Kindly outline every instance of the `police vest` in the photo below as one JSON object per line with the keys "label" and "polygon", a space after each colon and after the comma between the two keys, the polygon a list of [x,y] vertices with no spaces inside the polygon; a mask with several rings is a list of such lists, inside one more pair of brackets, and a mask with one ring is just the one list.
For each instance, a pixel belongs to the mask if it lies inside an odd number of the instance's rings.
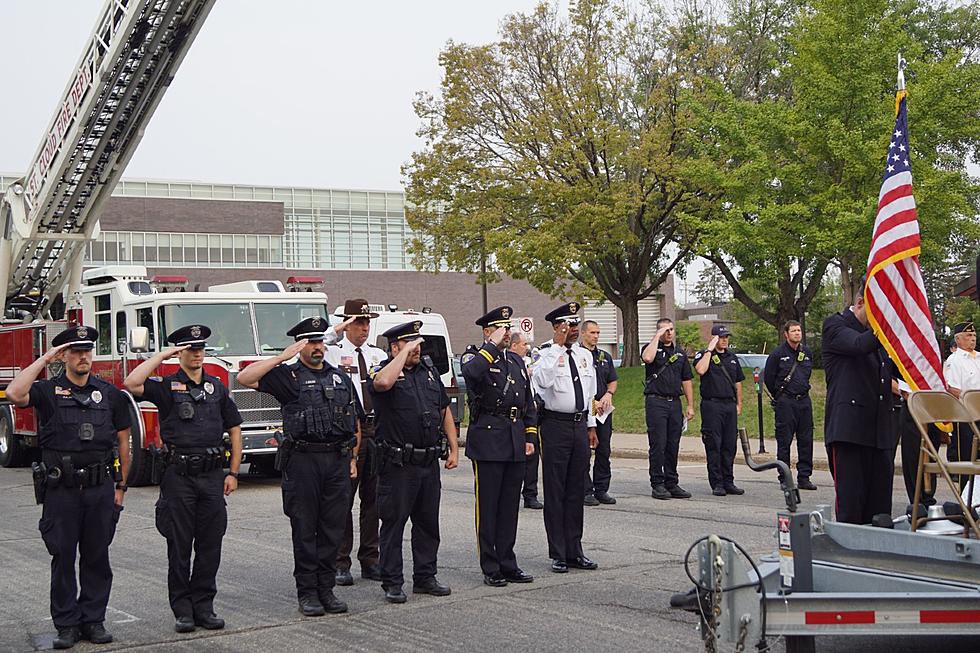
{"label": "police vest", "polygon": [[174,374],[163,378],[164,385],[172,394],[173,408],[161,423],[161,434],[164,441],[169,445],[179,448],[208,448],[221,446],[223,442],[223,423],[219,390],[220,380],[212,376],[202,374],[202,385],[194,386]]}
{"label": "police vest", "polygon": [[108,389],[91,383],[80,390],[71,385],[62,375],[52,381],[56,405],[61,428],[57,428],[59,420],[49,418],[42,428],[41,438],[44,448],[66,451],[88,451],[109,450],[119,442],[113,423],[112,408]]}
{"label": "police vest", "polygon": [[317,374],[298,361],[288,367],[298,385],[298,399],[282,405],[284,434],[287,438],[312,442],[348,439],[356,433],[356,418],[352,386],[344,380],[344,375],[338,370]]}

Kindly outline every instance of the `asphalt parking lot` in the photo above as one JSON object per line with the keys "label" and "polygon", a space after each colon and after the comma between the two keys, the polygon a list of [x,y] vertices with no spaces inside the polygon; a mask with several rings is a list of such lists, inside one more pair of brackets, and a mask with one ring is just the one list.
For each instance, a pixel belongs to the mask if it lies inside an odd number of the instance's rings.
{"label": "asphalt parking lot", "polygon": [[[224,631],[176,635],[167,599],[165,543],[153,526],[154,487],[130,489],[111,553],[115,579],[106,624],[117,640],[106,646],[78,645],[77,651],[145,650],[150,651],[307,651],[336,649],[359,651],[469,650],[474,651],[702,651],[694,615],[669,610],[668,596],[689,586],[680,562],[689,544],[702,535],[716,532],[734,538],[755,556],[774,549],[774,512],[782,502],[775,479],[736,466],[737,482],[748,491],[741,497],[712,498],[702,465],[686,464],[681,470],[682,484],[696,495],[690,500],[656,501],[650,498],[644,460],[613,459],[613,494],[619,498],[617,505],[586,508],[585,549],[601,568],[558,575],[549,571],[541,511],[521,510],[518,560],[536,579],[533,584],[493,588],[483,586],[474,545],[472,475],[468,464],[444,474],[439,578],[454,589],[450,597],[411,595],[405,605],[386,605],[379,584],[359,579],[355,562],[356,585],[336,591],[351,606],[348,614],[304,619],[296,610],[288,521],[282,513],[277,479],[243,477],[240,490],[229,498],[229,529],[225,538],[216,612],[228,622]],[[34,504],[28,469],[0,469],[0,494],[4,501],[0,531],[0,652],[49,649],[54,630],[48,612],[49,559],[36,528],[41,509]],[[896,653],[942,648],[944,653],[980,650],[979,638],[952,638],[940,642],[919,638],[837,638],[818,641],[817,651],[886,651]],[[819,471],[813,476],[820,489],[804,495],[805,507],[833,501],[829,475]],[[770,650],[782,651],[782,643],[772,638]],[[896,506],[905,499],[896,491]]]}

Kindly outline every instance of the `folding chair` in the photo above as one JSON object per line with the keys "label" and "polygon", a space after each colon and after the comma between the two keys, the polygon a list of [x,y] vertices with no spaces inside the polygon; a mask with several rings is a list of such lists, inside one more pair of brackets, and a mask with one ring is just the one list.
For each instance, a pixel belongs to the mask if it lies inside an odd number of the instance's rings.
{"label": "folding chair", "polygon": [[[970,426],[974,435],[972,439],[971,454],[971,460],[977,461],[980,448],[980,390],[975,389],[966,391],[961,394],[960,400],[970,414],[971,418]],[[968,485],[968,494],[967,501],[970,505],[974,504],[976,476],[972,476]]]}
{"label": "folding chair", "polygon": [[[975,419],[967,406],[952,395],[944,391],[915,391],[908,397],[908,408],[920,433],[920,450],[911,522],[911,529],[914,533],[919,523],[925,519],[919,515],[917,507],[920,502],[923,484],[926,474],[938,474],[944,479],[952,491],[963,511],[964,527],[964,536],[968,536],[971,531],[980,540],[980,527],[974,519],[970,508],[963,499],[956,484],[952,479],[951,474],[980,475],[980,463],[977,459],[977,440],[980,436],[974,423]],[[970,461],[947,462],[932,444],[927,431],[928,425],[935,422],[953,422],[970,423],[974,433]]]}

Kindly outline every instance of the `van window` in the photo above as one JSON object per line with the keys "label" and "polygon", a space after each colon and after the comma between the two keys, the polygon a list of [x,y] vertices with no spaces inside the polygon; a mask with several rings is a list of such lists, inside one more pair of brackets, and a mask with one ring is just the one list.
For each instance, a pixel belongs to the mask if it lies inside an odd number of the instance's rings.
{"label": "van window", "polygon": [[146,327],[149,332],[149,348],[152,352],[156,349],[155,342],[155,333],[152,315],[152,307],[144,307],[136,309],[136,318],[137,326]]}
{"label": "van window", "polygon": [[450,371],[450,365],[446,340],[443,336],[423,334],[424,341],[421,347],[421,354],[430,356],[434,364],[440,375],[445,374]]}

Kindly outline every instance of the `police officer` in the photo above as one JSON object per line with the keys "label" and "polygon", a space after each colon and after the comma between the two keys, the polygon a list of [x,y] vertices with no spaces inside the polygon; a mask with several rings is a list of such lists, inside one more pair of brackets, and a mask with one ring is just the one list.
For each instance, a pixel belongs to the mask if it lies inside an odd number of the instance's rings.
{"label": "police officer", "polygon": [[[174,347],[158,353],[135,368],[124,381],[125,387],[136,397],[153,403],[159,411],[161,437],[166,447],[161,462],[166,465],[160,484],[160,494],[156,507],[156,526],[167,541],[169,567],[168,586],[170,604],[176,619],[175,630],[179,633],[193,632],[197,625],[210,630],[222,629],[225,622],[214,614],[213,603],[217,591],[216,576],[220,563],[222,539],[227,527],[227,511],[224,497],[236,491],[242,449],[241,428],[242,418],[224,383],[218,378],[203,371],[206,342],[212,331],[205,325],[188,325],[172,332],[167,339]],[[179,370],[158,380],[149,378],[162,363],[175,356],[179,359]],[[228,476],[222,471],[226,458],[223,436],[227,431],[231,446]],[[195,554],[191,572],[191,551]]]}
{"label": "police officer", "polygon": [[868,524],[876,514],[891,513],[895,437],[892,412],[892,382],[888,358],[873,331],[869,329],[863,293],[865,282],[862,278],[854,304],[841,312],[833,314],[824,321],[822,335],[822,355],[825,369],[827,389],[825,416],[825,442],[835,486],[837,520],[844,523]]}
{"label": "police officer", "polygon": [[[360,440],[358,422],[364,416],[353,383],[348,375],[326,361],[324,338],[328,323],[325,318],[314,316],[301,321],[286,333],[296,341],[277,356],[252,363],[238,374],[238,383],[272,395],[282,404],[283,436],[277,455],[277,469],[282,472],[283,509],[291,522],[295,579],[300,612],[306,617],[347,612],[347,604],[336,598],[333,591],[336,580],[336,561],[350,503],[351,479],[357,474],[356,456]],[[298,355],[299,360],[291,364],[286,362]]]}
{"label": "police officer", "polygon": [[[955,350],[947,359],[944,365],[944,374],[948,387],[948,392],[959,398],[964,391],[980,389],[980,355],[976,350],[976,329],[974,323],[968,321],[954,325],[954,336]],[[956,423],[953,427],[952,439],[947,448],[947,457],[950,462],[970,460],[973,433],[968,423]],[[959,484],[961,491],[965,488],[972,475],[953,475],[953,480]]]}
{"label": "police officer", "polygon": [[[17,407],[33,407],[38,414],[41,462],[34,465],[35,491],[43,507],[38,529],[52,559],[51,570],[50,612],[58,634],[53,643],[55,649],[69,649],[82,639],[99,644],[114,641],[103,625],[112,579],[108,550],[122,509],[128,471],[131,416],[128,399],[116,388],[91,374],[92,352],[99,331],[89,326],[70,326],[52,339],[52,348],[14,377],[6,389],[6,397]],[[50,379],[34,380],[55,360],[63,361],[64,371]],[[76,550],[79,556],[79,588],[75,571]],[[113,456],[113,447],[118,448],[118,456]]]}
{"label": "police officer", "polygon": [[377,475],[373,473],[367,457],[371,447],[366,443],[375,437],[375,413],[370,395],[366,391],[369,370],[383,362],[387,356],[384,351],[367,343],[370,330],[370,320],[377,318],[378,314],[371,311],[365,299],[352,299],[345,301],[343,316],[347,323],[343,340],[336,345],[328,348],[326,356],[330,363],[346,372],[351,378],[366,415],[361,422],[361,444],[357,461],[357,476],[351,479],[350,507],[347,514],[344,534],[338,554],[337,565],[337,585],[348,586],[353,584],[351,553],[353,549],[353,523],[352,510],[355,493],[360,497],[359,518],[360,545],[357,552],[357,557],[361,567],[361,578],[380,581],[379,554],[379,522],[377,508]]}
{"label": "police officer", "polygon": [[[790,320],[783,325],[784,341],[771,352],[767,359],[764,370],[764,382],[772,399],[775,415],[775,429],[777,444],[777,458],[790,467],[790,452],[792,441],[796,436],[798,457],[797,470],[797,487],[803,490],[817,490],[816,486],[810,479],[813,468],[813,411],[809,394],[810,386],[809,380],[812,372],[812,355],[810,349],[803,342],[802,326],[798,321]],[[783,485],[785,481],[780,470],[780,481]]]}
{"label": "police officer", "polygon": [[544,491],[546,496],[544,518],[552,572],[565,574],[569,568],[596,569],[598,565],[584,554],[581,543],[583,530],[585,482],[590,456],[590,448],[596,448],[595,416],[590,406],[597,390],[593,355],[578,344],[579,304],[570,301],[545,315],[554,328],[553,344],[541,350],[531,382],[543,403],[539,424]]}
{"label": "police officer", "polygon": [[470,413],[466,452],[473,465],[476,501],[475,512],[478,555],[486,586],[505,587],[509,582],[530,583],[534,578],[519,568],[514,551],[517,533],[519,506],[527,456],[533,453],[537,436],[537,419],[528,373],[522,358],[509,350],[512,308],[504,305],[489,312],[475,322],[483,329],[484,344],[461,368],[466,381]]}
{"label": "police officer", "polygon": [[702,441],[705,449],[709,481],[714,496],[741,495],[745,492],[734,484],[733,467],[737,442],[737,419],[742,409],[742,391],[741,382],[745,378],[736,356],[728,350],[730,331],[723,325],[714,325],[711,330],[712,338],[706,349],[695,354],[695,371],[700,375]]}
{"label": "police officer", "polygon": [[[596,374],[596,392],[593,404],[597,417],[607,413],[612,410],[612,398],[618,387],[618,376],[611,356],[597,346],[601,331],[597,322],[587,319],[581,326],[581,346],[592,353]],[[595,451],[592,477],[586,476],[586,488],[585,505],[593,506],[601,504],[613,505],[617,500],[608,493],[611,479],[611,466],[610,462],[612,429],[612,414],[603,420],[596,419],[596,431],[598,442]]]}
{"label": "police officer", "polygon": [[[395,326],[384,333],[390,348],[390,358],[372,370],[368,386],[378,418],[376,436],[379,465],[378,509],[381,521],[380,536],[380,562],[385,599],[392,603],[405,603],[402,549],[403,532],[408,519],[412,520],[411,544],[413,555],[413,592],[438,596],[450,595],[451,589],[437,580],[437,555],[439,543],[439,511],[441,484],[438,460],[441,454],[446,456],[445,469],[454,469],[458,464],[457,434],[449,407],[449,399],[431,359],[421,356],[420,320]],[[444,451],[440,430],[445,435],[448,451]]]}
{"label": "police officer", "polygon": [[694,419],[693,374],[685,352],[675,341],[674,323],[668,318],[661,318],[656,324],[657,330],[650,342],[641,350],[641,358],[645,365],[645,407],[649,452],[649,473],[653,499],[665,500],[676,498],[690,498],[691,494],[679,486],[677,466],[679,447],[683,425],[683,416],[680,400],[682,393],[686,399],[686,417],[688,421]]}

